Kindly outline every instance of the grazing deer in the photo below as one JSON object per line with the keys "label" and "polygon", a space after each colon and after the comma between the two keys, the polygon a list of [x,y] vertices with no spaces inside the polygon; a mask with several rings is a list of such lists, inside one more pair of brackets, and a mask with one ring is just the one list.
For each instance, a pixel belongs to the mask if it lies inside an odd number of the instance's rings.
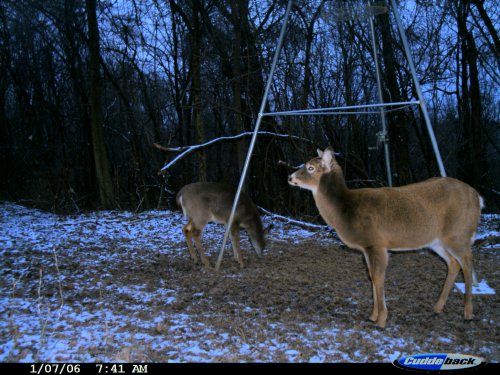
{"label": "grazing deer", "polygon": [[342,241],[348,246],[362,251],[365,257],[373,290],[373,308],[370,319],[384,329],[387,317],[384,291],[384,283],[385,273],[388,262],[388,250],[399,251],[429,247],[444,259],[448,267],[448,273],[442,291],[434,308],[435,313],[441,313],[460,268],[463,270],[466,288],[464,318],[469,321],[473,317],[472,294],[473,270],[471,248],[483,204],[482,198],[472,187],[456,179],[444,177],[431,179],[401,187],[349,189],[346,185],[341,167],[336,161],[332,148],[327,148],[324,152],[318,150],[319,157],[312,159],[288,178],[289,184],[312,191],[316,205],[323,219],[334,228]]}
{"label": "grazing deer", "polygon": [[[202,262],[205,267],[210,268],[209,262],[204,253],[201,240],[203,230],[207,223],[212,222],[223,224],[227,224],[231,212],[236,190],[232,187],[224,184],[209,182],[199,182],[186,185],[177,193],[177,202],[188,222],[183,229],[191,257],[197,264],[198,260],[193,244],[193,237]],[[246,194],[242,193],[236,211],[230,234],[234,256],[242,269],[244,265],[241,255],[239,243],[240,237],[240,228],[246,229],[253,247],[258,256],[261,256],[265,243],[265,234],[257,208]]]}

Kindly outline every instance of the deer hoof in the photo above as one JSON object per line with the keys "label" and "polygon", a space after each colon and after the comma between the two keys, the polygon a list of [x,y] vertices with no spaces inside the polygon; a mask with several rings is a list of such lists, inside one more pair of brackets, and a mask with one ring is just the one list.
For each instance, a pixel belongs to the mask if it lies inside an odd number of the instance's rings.
{"label": "deer hoof", "polygon": [[437,305],[434,309],[434,313],[437,314],[441,314],[443,311],[443,307],[438,307]]}

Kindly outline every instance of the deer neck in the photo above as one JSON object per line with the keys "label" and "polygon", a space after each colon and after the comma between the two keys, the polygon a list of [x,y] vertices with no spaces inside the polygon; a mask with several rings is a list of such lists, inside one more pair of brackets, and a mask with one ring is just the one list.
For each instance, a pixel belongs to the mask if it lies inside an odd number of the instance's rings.
{"label": "deer neck", "polygon": [[313,192],[313,196],[318,209],[324,220],[331,226],[336,229],[343,221],[343,217],[346,211],[345,208],[349,205],[350,195],[350,191],[346,186],[343,174],[341,168],[335,168],[332,172],[322,175],[320,181],[319,185],[317,190]]}

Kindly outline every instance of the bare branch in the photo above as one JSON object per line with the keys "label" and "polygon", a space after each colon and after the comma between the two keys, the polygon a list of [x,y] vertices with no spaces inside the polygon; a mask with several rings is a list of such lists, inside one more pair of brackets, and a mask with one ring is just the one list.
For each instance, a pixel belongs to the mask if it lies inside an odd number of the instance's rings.
{"label": "bare branch", "polygon": [[279,160],[277,163],[278,165],[286,167],[287,169],[294,170],[301,168],[301,166],[295,166],[291,165],[287,162],[282,160]]}
{"label": "bare branch", "polygon": [[154,147],[162,151],[176,151],[171,148],[168,148],[157,143],[153,143],[153,147]]}
{"label": "bare branch", "polygon": [[[153,143],[153,146],[163,151],[170,152],[182,152],[159,170],[158,175],[162,175],[166,173],[167,170],[177,163],[177,162],[193,152],[203,150],[221,142],[235,142],[247,137],[251,137],[254,132],[245,132],[234,136],[225,136],[214,139],[202,144],[188,146],[174,147],[171,148],[160,145],[157,143]],[[315,145],[315,143],[308,139],[292,135],[275,133],[271,132],[263,131],[258,133],[259,137],[267,137],[299,141]]]}

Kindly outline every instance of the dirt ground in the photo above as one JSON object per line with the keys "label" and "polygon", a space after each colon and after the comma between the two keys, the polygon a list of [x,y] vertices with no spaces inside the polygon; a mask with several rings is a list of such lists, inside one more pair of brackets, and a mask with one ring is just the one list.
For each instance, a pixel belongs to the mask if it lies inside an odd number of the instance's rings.
{"label": "dirt ground", "polygon": [[[464,353],[481,356],[490,361],[500,361],[499,319],[500,302],[497,296],[474,297],[474,320],[463,321],[463,295],[453,289],[442,314],[437,315],[432,312],[446,275],[446,264],[431,251],[391,253],[385,285],[388,314],[387,329],[381,330],[368,320],[372,302],[371,286],[362,254],[335,243],[332,234],[318,233],[295,242],[271,237],[265,256],[258,258],[251,250],[249,243],[242,235],[242,251],[246,267],[241,270],[227,250],[219,274],[192,264],[184,241],[162,241],[167,251],[154,251],[140,247],[126,248],[116,241],[97,247],[79,245],[77,251],[58,252],[56,266],[52,252],[36,253],[28,246],[21,246],[14,252],[5,253],[2,262],[19,281],[14,287],[2,277],[3,316],[12,323],[1,332],[0,339],[10,349],[6,361],[40,360],[67,361],[190,361],[229,362],[240,361],[289,362],[388,362],[408,354],[441,352]],[[19,339],[12,344],[13,337],[26,335],[26,328],[15,318],[21,314],[39,321],[40,308],[49,305],[52,313],[57,310],[61,294],[64,298],[63,316],[43,327],[46,335],[30,344]],[[474,249],[474,263],[480,281],[484,277],[492,288],[500,290],[499,251],[485,243]],[[210,236],[203,241],[209,252],[211,263],[215,264],[220,237]],[[50,341],[55,348],[64,340],[66,349],[46,351],[40,349]],[[15,305],[19,299],[31,301],[31,306]],[[16,264],[20,254],[31,264]],[[53,278],[40,278],[40,269]],[[43,329],[33,322],[32,333]]]}
{"label": "dirt ground", "polygon": [[[500,302],[496,296],[474,297],[474,320],[463,321],[463,295],[455,290],[451,293],[443,313],[438,315],[432,311],[446,276],[446,265],[439,257],[430,251],[395,253],[391,254],[385,285],[389,317],[386,330],[381,330],[368,320],[372,304],[371,286],[362,253],[342,246],[323,246],[319,240],[308,240],[298,245],[272,244],[270,252],[260,259],[246,251],[246,268],[241,271],[231,258],[226,258],[220,275],[201,270],[182,259],[171,259],[159,257],[148,265],[135,264],[136,270],[153,267],[154,277],[136,272],[129,274],[129,282],[149,282],[153,289],[157,276],[181,286],[182,296],[171,308],[202,316],[208,311],[214,311],[229,317],[220,321],[221,329],[238,331],[259,341],[259,314],[264,320],[279,322],[294,328],[300,338],[300,324],[311,323],[326,330],[337,327],[342,330],[354,330],[357,334],[344,336],[340,346],[349,358],[356,358],[356,353],[365,353],[367,361],[380,361],[380,345],[385,345],[374,338],[365,339],[364,331],[383,331],[386,336],[394,338],[394,342],[411,336],[415,351],[434,352],[460,352],[462,347],[495,361],[500,360],[500,347],[498,319],[500,311]],[[475,264],[478,275],[487,277],[488,284],[496,290],[500,288],[498,251],[483,248],[475,251]],[[310,358],[309,348],[303,346],[301,354],[303,358]],[[402,344],[400,351],[408,353],[411,349]],[[241,314],[243,307],[250,308],[248,313]],[[341,360],[332,353],[331,361]],[[463,281],[461,274],[456,281]],[[213,254],[212,265],[217,257]]]}

